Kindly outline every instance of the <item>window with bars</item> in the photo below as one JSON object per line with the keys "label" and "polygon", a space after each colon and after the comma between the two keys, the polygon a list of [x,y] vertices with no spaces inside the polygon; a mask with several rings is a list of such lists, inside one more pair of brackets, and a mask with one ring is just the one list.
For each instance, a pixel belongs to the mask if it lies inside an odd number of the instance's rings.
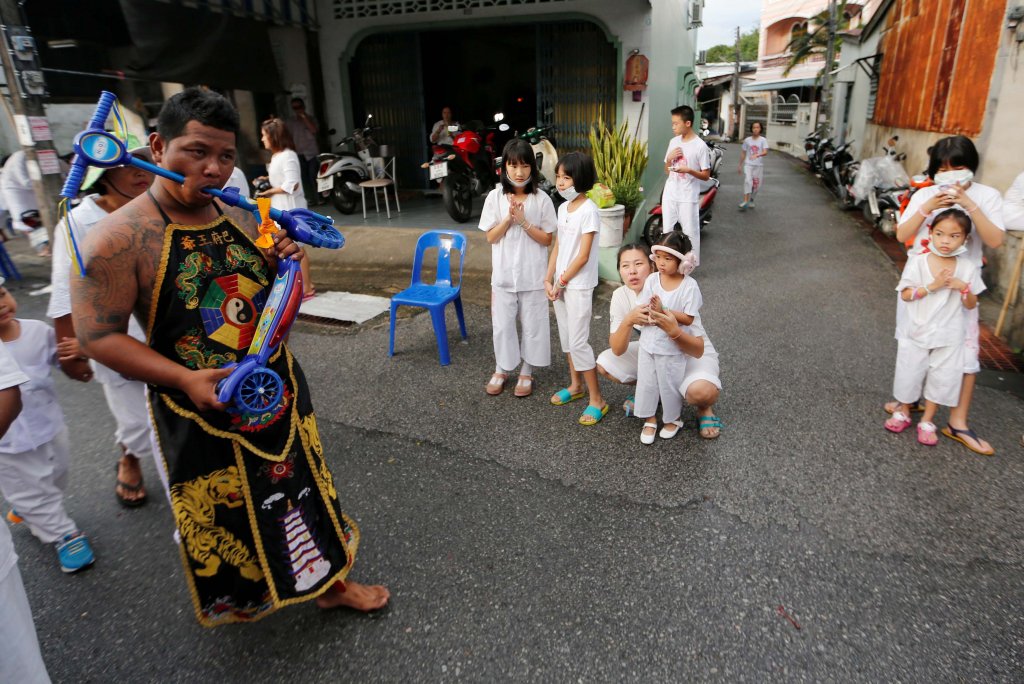
{"label": "window with bars", "polygon": [[334,19],[356,19],[411,14],[513,6],[563,3],[569,0],[332,0],[333,13]]}
{"label": "window with bars", "polygon": [[881,71],[882,54],[879,54],[875,57],[869,85],[869,91],[867,111],[867,120],[873,121],[875,112],[878,89],[879,89],[879,78]]}

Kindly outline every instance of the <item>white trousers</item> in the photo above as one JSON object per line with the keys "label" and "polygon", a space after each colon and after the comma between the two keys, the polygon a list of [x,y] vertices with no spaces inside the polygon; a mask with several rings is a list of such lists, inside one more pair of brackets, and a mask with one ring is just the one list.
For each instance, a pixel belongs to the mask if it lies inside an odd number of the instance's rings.
{"label": "white trousers", "polygon": [[596,367],[595,355],[589,341],[593,291],[593,288],[581,290],[563,289],[561,298],[554,302],[554,306],[562,351],[570,355],[574,369],[579,372],[591,370]]}
{"label": "white trousers", "polygon": [[639,418],[649,418],[656,414],[659,398],[662,405],[662,419],[665,424],[674,423],[682,425],[680,418],[683,402],[683,396],[680,389],[686,373],[687,357],[681,353],[677,355],[653,355],[640,348],[638,354],[637,381],[635,393],[634,413]]}
{"label": "white trousers", "polygon": [[908,340],[899,340],[896,366],[894,378],[893,395],[898,402],[912,404],[923,395],[926,400],[945,406],[954,407],[958,405],[964,371],[963,354],[963,345],[926,349]]}
{"label": "white trousers", "polygon": [[16,454],[0,453],[0,490],[6,500],[26,522],[34,535],[43,543],[52,543],[77,530],[76,524],[69,516],[64,506],[64,492],[66,488],[69,462],[69,445],[67,431],[65,427],[53,440],[33,450]]}
{"label": "white trousers", "polygon": [[151,428],[144,383],[133,381],[103,384],[103,388],[109,408],[116,422],[115,443],[123,447],[126,452],[140,458],[152,456]]}
{"label": "white trousers", "polygon": [[663,233],[671,232],[674,228],[675,224],[679,223],[682,231],[689,239],[692,245],[697,264],[700,264],[700,239],[699,202],[679,202],[669,201],[662,203]]}
{"label": "white trousers", "polygon": [[[544,290],[513,292],[492,288],[491,309],[494,348],[496,363],[503,371],[515,370],[523,360],[535,367],[549,366],[551,362],[550,351],[550,326],[548,300]],[[521,340],[517,333],[516,324],[517,316],[522,330]]]}
{"label": "white trousers", "polygon": [[601,352],[597,358],[597,364],[603,368],[609,375],[619,382],[625,384],[635,383],[637,379],[637,371],[639,347],[639,341],[631,341],[622,355],[617,355],[610,349]]}
{"label": "white trousers", "polygon": [[763,165],[744,163],[744,195],[750,195],[751,202],[763,183],[764,171]]}
{"label": "white trousers", "polygon": [[0,606],[2,606],[2,619],[0,619],[0,644],[4,644],[0,650],[0,682],[6,682],[22,684],[49,684],[50,680],[41,656],[36,632],[29,604],[18,567],[14,565],[0,581]]}

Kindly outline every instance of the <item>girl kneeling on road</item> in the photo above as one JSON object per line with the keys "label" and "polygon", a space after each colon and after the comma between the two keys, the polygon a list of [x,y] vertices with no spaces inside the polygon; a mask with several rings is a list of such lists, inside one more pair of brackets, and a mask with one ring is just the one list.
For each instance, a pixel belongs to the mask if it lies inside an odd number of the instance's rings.
{"label": "girl kneeling on road", "polygon": [[[705,439],[716,439],[720,434],[722,425],[714,410],[721,388],[718,354],[703,328],[700,315],[695,315],[693,323],[685,329],[680,328],[674,317],[666,314],[651,314],[648,306],[639,306],[636,301],[651,271],[650,250],[644,243],[622,245],[618,254],[619,273],[624,284],[613,293],[609,310],[610,324],[609,348],[597,356],[598,372],[607,379],[622,384],[635,385],[637,380],[638,360],[640,341],[631,339],[652,321],[687,355],[685,373],[679,392],[686,402],[695,408],[698,414],[699,434]],[[629,395],[623,407],[628,416],[634,412],[635,398]]]}
{"label": "girl kneeling on road", "polygon": [[[494,348],[496,363],[494,373],[484,388],[488,395],[496,396],[503,391],[509,374],[522,363],[514,392],[515,397],[528,397],[533,391],[533,367],[550,365],[550,330],[548,306],[544,288],[547,263],[547,247],[552,243],[557,217],[551,199],[537,188],[538,171],[534,153],[528,142],[513,138],[504,146],[501,184],[487,195],[479,224],[492,248],[492,291],[491,308]],[[522,328],[522,339],[517,338],[516,323],[517,314]]]}
{"label": "girl kneeling on road", "polygon": [[596,172],[592,159],[581,152],[572,152],[561,158],[556,167],[556,186],[560,195],[567,201],[558,208],[556,241],[550,255],[545,283],[548,297],[554,304],[562,350],[567,354],[570,373],[570,384],[551,396],[550,403],[560,406],[584,397],[584,383],[590,402],[579,419],[581,425],[594,425],[602,419],[609,409],[601,394],[597,375],[595,355],[589,341],[593,291],[598,283],[598,242],[596,237],[600,229],[600,215],[597,207],[585,194],[596,183]]}

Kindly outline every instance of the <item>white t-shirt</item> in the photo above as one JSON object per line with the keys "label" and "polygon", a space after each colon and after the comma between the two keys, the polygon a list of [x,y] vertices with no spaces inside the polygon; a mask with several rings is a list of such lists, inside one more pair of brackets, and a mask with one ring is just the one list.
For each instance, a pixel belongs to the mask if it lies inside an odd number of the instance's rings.
{"label": "white t-shirt", "polygon": [[[1002,211],[1002,198],[999,192],[991,187],[972,182],[965,192],[992,223],[1001,230],[1005,230]],[[920,189],[912,196],[906,209],[900,217],[901,225],[918,212],[923,203],[940,192],[939,186],[929,186]],[[982,266],[983,243],[972,220],[972,230],[967,241],[968,250],[965,256],[979,270]],[[921,253],[922,248],[921,241],[928,238],[930,226],[935,216],[943,210],[939,210],[930,214],[922,223],[914,239],[914,245],[908,254],[913,255]],[[960,205],[952,205],[965,211]]]}
{"label": "white t-shirt", "polygon": [[[626,285],[623,285],[614,291],[611,298],[609,310],[610,324],[610,333],[615,333],[628,315],[637,305],[637,300],[638,294]],[[637,331],[641,331],[643,326],[635,325],[632,327]]]}
{"label": "white t-shirt", "polygon": [[282,188],[285,192],[271,195],[271,207],[281,210],[289,210],[297,208],[308,208],[301,182],[301,169],[299,157],[295,151],[290,149],[286,149],[274,154],[268,166],[268,179],[273,188]]}
{"label": "white t-shirt", "polygon": [[1006,192],[1003,199],[1003,219],[1006,230],[1024,231],[1024,173],[1020,173],[1016,178]]}
{"label": "white t-shirt", "polygon": [[16,150],[8,159],[3,168],[3,172],[0,176],[0,192],[3,196],[6,207],[12,219],[13,228],[21,232],[32,230],[22,222],[20,218],[24,212],[31,210],[38,210],[38,204],[33,188],[31,178],[28,173],[26,156],[23,150]]}
{"label": "white t-shirt", "polygon": [[19,338],[6,343],[7,348],[17,364],[30,380],[21,386],[22,411],[4,437],[0,439],[0,453],[15,454],[30,451],[50,441],[64,427],[64,417],[58,402],[51,370],[57,364],[55,334],[52,328],[40,321],[28,319],[17,319],[22,326]]}
{"label": "white t-shirt", "polygon": [[764,136],[760,136],[756,139],[749,135],[742,143],[742,149],[745,154],[744,163],[756,166],[763,166],[762,157],[766,155],[769,148],[768,141]]}
{"label": "white t-shirt", "polygon": [[223,188],[234,187],[239,190],[239,195],[247,199],[251,199],[248,181],[244,173],[237,165],[233,170],[231,175]]}
{"label": "white t-shirt", "polygon": [[[69,243],[66,232],[65,223],[62,219],[55,228],[55,238],[52,249],[51,293],[46,315],[52,320],[70,314],[72,310],[70,296],[71,278],[81,277],[73,272],[73,258],[69,250]],[[72,222],[75,238],[80,250],[86,236],[99,221],[109,214],[95,203],[99,195],[87,195],[78,206],[71,211]],[[94,371],[96,380],[104,384],[118,385],[129,381],[120,374],[92,360],[91,365]],[[145,344],[146,338],[145,332],[134,316],[129,318],[128,335]]]}
{"label": "white t-shirt", "polygon": [[[944,288],[917,300],[906,302],[907,315],[903,323],[900,339],[907,339],[924,348],[934,348],[961,345],[965,340],[967,317],[959,291]],[[923,287],[931,283],[935,278],[928,265],[928,254],[918,254],[909,258],[897,287],[897,293],[909,287]],[[958,257],[954,277],[968,283],[971,292],[976,295],[987,289],[980,278],[980,272],[965,255]]]}
{"label": "white t-shirt", "polygon": [[[710,168],[710,153],[706,142],[699,137],[695,136],[688,141],[683,141],[682,136],[676,136],[669,143],[664,162],[668,162],[675,149],[682,150],[685,163],[687,167],[702,171]],[[699,202],[700,186],[701,182],[691,174],[687,173],[681,174],[674,171],[670,171],[664,187],[663,201],[694,203]]]}
{"label": "white t-shirt", "polygon": [[587,262],[569,282],[567,288],[575,290],[593,289],[598,283],[598,259],[599,241],[596,234],[600,231],[600,215],[597,206],[588,198],[573,212],[568,211],[569,202],[564,203],[558,208],[557,229],[558,250],[555,277],[560,276],[579,253],[583,234],[594,233]]}
{"label": "white t-shirt", "polygon": [[[696,317],[702,305],[702,297],[699,287],[694,279],[685,277],[678,287],[670,291],[663,289],[660,274],[655,272],[648,277],[641,292],[637,298],[637,303],[641,305],[648,304],[655,293],[659,296],[663,311],[679,312]],[[656,325],[643,326],[640,339],[640,345],[643,350],[651,354],[666,355],[677,355],[683,353],[676,343],[670,339],[667,334]]]}
{"label": "white t-shirt", "polygon": [[[536,242],[517,224],[513,223],[499,241],[491,245],[492,253],[492,287],[511,292],[522,292],[536,290],[543,290],[548,261],[547,247]],[[539,227],[546,233],[553,233],[556,228],[556,213],[550,197],[543,193],[536,192],[528,196],[524,204],[525,221]],[[479,224],[480,230],[487,232],[509,214],[509,200],[500,186],[487,194]]]}
{"label": "white t-shirt", "polygon": [[[0,390],[2,390],[21,385],[28,382],[29,378],[20,368],[2,341],[0,341]],[[17,560],[10,534],[6,524],[0,524],[0,583],[4,580]]]}

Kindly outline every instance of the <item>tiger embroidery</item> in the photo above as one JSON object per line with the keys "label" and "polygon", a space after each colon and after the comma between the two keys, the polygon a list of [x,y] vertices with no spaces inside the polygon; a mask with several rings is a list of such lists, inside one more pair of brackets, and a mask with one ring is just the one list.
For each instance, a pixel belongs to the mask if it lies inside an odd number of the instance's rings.
{"label": "tiger embroidery", "polygon": [[179,530],[189,555],[204,567],[194,570],[197,576],[210,577],[216,574],[223,560],[238,568],[242,577],[254,581],[261,580],[264,575],[256,560],[244,544],[223,528],[215,526],[215,506],[220,505],[235,508],[243,505],[242,482],[236,467],[232,466],[184,483],[175,484],[171,488],[172,505],[179,525]]}

